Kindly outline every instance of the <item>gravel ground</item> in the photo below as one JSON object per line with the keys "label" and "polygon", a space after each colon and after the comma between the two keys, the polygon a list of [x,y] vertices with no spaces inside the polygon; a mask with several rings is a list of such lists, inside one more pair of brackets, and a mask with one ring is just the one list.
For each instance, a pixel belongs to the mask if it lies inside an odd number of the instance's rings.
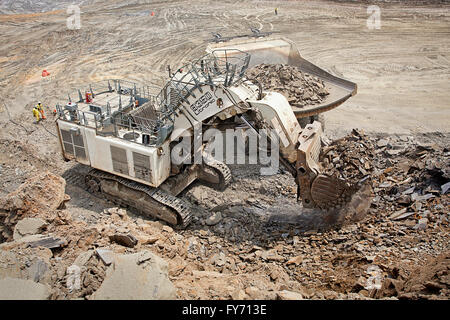
{"label": "gravel ground", "polygon": [[[90,297],[104,279],[106,267],[96,257],[86,263],[82,291],[68,293],[66,270],[81,253],[104,246],[118,253],[129,253],[148,248],[169,262],[169,275],[180,299],[277,299],[287,298],[290,290],[303,297],[317,299],[417,298],[448,299],[448,195],[442,187],[448,180],[448,135],[449,17],[447,4],[407,6],[382,2],[382,29],[370,32],[366,27],[366,5],[318,1],[274,3],[264,2],[235,5],[235,1],[174,1],[151,4],[116,1],[89,3],[82,7],[82,29],[66,30],[66,10],[61,6],[51,13],[44,2],[16,2],[13,13],[7,0],[0,8],[9,15],[1,15],[0,78],[0,196],[4,197],[40,171],[48,170],[67,179],[66,192],[71,198],[63,208],[41,213],[48,226],[45,232],[66,239],[68,245],[61,250],[29,250],[29,257],[44,260],[50,273],[42,279],[52,287],[52,299]],[[369,214],[336,229],[332,216],[303,209],[296,201],[294,180],[284,169],[274,176],[260,177],[258,166],[232,166],[233,184],[222,193],[196,184],[182,194],[195,205],[196,219],[186,231],[175,230],[156,221],[142,219],[130,211],[122,211],[84,191],[82,174],[87,168],[62,160],[50,111],[53,105],[72,88],[97,80],[120,77],[147,83],[162,84],[168,63],[175,67],[203,53],[212,31],[225,35],[247,33],[251,25],[266,31],[277,30],[295,42],[305,58],[335,74],[358,83],[358,94],[340,107],[326,114],[328,135],[332,138],[350,135],[355,127],[366,133],[373,155],[369,169],[361,162],[362,168],[370,173],[374,195]],[[130,231],[139,241],[134,249],[109,241],[109,235]],[[31,109],[38,99],[45,103],[49,118],[40,124],[34,124]],[[1,253],[14,255],[18,265],[34,266],[23,259],[25,250],[19,246]],[[23,269],[20,276],[29,277],[36,273]],[[9,237],[4,219],[0,232]],[[47,69],[52,76],[41,78],[42,69]],[[25,216],[36,217],[36,212],[26,211]],[[279,16],[272,14],[275,6],[279,6]]]}

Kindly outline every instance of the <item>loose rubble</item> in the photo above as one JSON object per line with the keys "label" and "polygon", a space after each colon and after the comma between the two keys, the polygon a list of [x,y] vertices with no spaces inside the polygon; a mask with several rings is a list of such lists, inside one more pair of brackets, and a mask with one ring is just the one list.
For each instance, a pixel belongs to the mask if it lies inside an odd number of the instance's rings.
{"label": "loose rubble", "polygon": [[[411,272],[410,275],[401,286],[399,292],[399,299],[437,299],[448,300],[449,295],[450,277],[448,270],[449,270],[450,258],[450,253],[446,252],[438,256],[439,257],[429,259],[424,266],[419,267]],[[384,287],[389,289],[389,285]]]}
{"label": "loose rubble", "polygon": [[303,300],[303,298],[302,294],[299,293],[286,290],[283,290],[277,293],[277,298],[280,300]]}
{"label": "loose rubble", "polygon": [[295,107],[303,107],[309,105],[320,104],[329,93],[323,81],[316,77],[302,72],[295,66],[280,64],[261,64],[248,69],[246,72],[248,78],[257,80],[262,86],[265,91],[274,91],[283,94],[291,105]]}
{"label": "loose rubble", "polygon": [[133,247],[137,244],[138,240],[132,235],[130,234],[126,234],[116,233],[115,235],[109,236],[110,240],[127,247]]}
{"label": "loose rubble", "polygon": [[371,175],[375,169],[373,165],[376,148],[373,141],[371,141],[369,137],[362,132],[357,130],[353,130],[350,135],[334,141],[326,147],[324,147],[320,156],[320,161],[323,167],[324,173],[344,180],[350,185],[355,185],[366,179],[371,179]]}
{"label": "loose rubble", "polygon": [[[449,193],[441,187],[449,182],[447,137],[438,135],[424,136],[420,140],[407,136],[375,136],[356,130],[342,139],[331,143],[323,157],[348,169],[346,178],[354,182],[366,178],[373,191],[369,212],[361,219],[338,225],[324,213],[305,210],[296,200],[296,185],[291,175],[281,169],[279,174],[259,179],[259,166],[231,165],[234,181],[225,191],[220,192],[196,183],[183,196],[197,208],[193,223],[185,230],[175,230],[162,222],[144,218],[131,211],[91,197],[79,182],[67,184],[66,192],[80,193],[87,198],[84,211],[71,205],[72,199],[62,206],[66,197],[61,189],[51,206],[39,205],[39,211],[24,203],[11,202],[20,193],[14,192],[0,201],[10,204],[1,210],[6,213],[7,240],[0,244],[0,279],[15,278],[45,285],[50,288],[49,299],[94,299],[123,298],[115,288],[124,288],[128,298],[137,297],[126,290],[129,286],[111,270],[117,270],[117,257],[124,257],[123,271],[127,274],[158,274],[168,289],[155,296],[145,289],[139,292],[147,298],[212,299],[448,299],[448,282],[445,275],[448,259],[438,258],[438,264],[429,259],[448,254],[449,242],[448,231]],[[153,254],[167,262],[167,276],[157,268],[145,267]],[[59,186],[64,191],[65,183],[59,177],[45,180],[50,191]],[[28,225],[27,219],[42,219],[31,232],[20,231],[22,225]],[[42,183],[33,177],[18,190],[43,190],[29,187]],[[100,213],[83,218],[93,210],[90,202],[97,202]],[[25,235],[19,239],[12,238],[15,229]],[[342,175],[344,171],[336,170],[335,174]],[[349,148],[343,148],[345,140]]]}

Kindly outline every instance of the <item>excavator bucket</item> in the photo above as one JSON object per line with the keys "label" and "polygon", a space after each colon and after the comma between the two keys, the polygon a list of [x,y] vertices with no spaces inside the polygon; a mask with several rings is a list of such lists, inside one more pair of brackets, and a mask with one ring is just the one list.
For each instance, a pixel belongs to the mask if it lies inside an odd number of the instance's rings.
{"label": "excavator bucket", "polygon": [[296,172],[296,180],[298,187],[298,198],[302,200],[304,208],[319,208],[328,211],[330,216],[336,224],[343,224],[348,221],[360,220],[370,208],[372,197],[372,190],[368,181],[364,179],[356,183],[351,184],[342,179],[332,176],[323,173],[322,167],[319,161],[321,149],[321,126],[320,122],[316,121],[304,128],[299,138],[299,146],[297,151]]}
{"label": "excavator bucket", "polygon": [[[366,213],[370,206],[371,188],[367,183],[359,185],[350,185],[345,181],[322,173],[322,168],[319,161],[321,148],[322,124],[316,121],[303,127],[299,139],[299,147],[297,151],[296,172],[296,181],[298,185],[298,198],[302,201],[304,208],[318,208],[326,210],[340,222],[346,217],[356,217]],[[350,81],[337,77],[322,69],[301,57],[300,53],[295,44],[289,40],[282,37],[272,37],[256,38],[237,38],[226,42],[212,43],[207,47],[207,53],[215,50],[216,54],[230,54],[230,49],[237,49],[251,54],[249,67],[261,64],[283,64],[297,67],[300,71],[316,77],[322,80],[329,94],[318,104],[308,105],[301,107],[291,106],[296,118],[300,119],[314,116],[337,107],[357,93],[357,85]]]}
{"label": "excavator bucket", "polygon": [[326,88],[329,93],[321,103],[303,107],[302,108],[291,106],[298,120],[299,119],[316,115],[323,112],[328,111],[339,106],[357,92],[357,85],[350,81],[337,77],[318,67],[305,59],[301,57],[300,53],[295,44],[289,40],[282,37],[276,37],[272,36],[265,38],[237,38],[226,42],[214,43],[209,44],[206,50],[208,53],[219,49],[223,51],[216,51],[216,54],[230,54],[229,49],[237,49],[249,53],[251,56],[249,67],[261,64],[285,64],[297,67],[301,71],[317,77],[324,82]]}

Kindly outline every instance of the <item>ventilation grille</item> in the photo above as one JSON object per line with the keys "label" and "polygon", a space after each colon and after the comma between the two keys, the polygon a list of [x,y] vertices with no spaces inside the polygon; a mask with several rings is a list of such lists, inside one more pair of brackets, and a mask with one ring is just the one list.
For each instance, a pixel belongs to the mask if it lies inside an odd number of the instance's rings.
{"label": "ventilation grille", "polygon": [[72,155],[74,155],[74,149],[71,135],[70,131],[60,129],[63,142],[64,148],[65,153]]}
{"label": "ventilation grille", "polygon": [[133,153],[133,159],[134,165],[135,177],[143,180],[150,181],[151,179],[150,158],[149,156],[134,152]]}
{"label": "ventilation grille", "polygon": [[60,130],[64,146],[64,150],[66,154],[74,155],[78,160],[86,160],[86,153],[84,144],[83,137],[78,130],[73,131],[65,130]]}
{"label": "ventilation grille", "polygon": [[128,164],[126,150],[121,148],[117,147],[111,145],[110,148],[113,167],[114,171],[122,174],[129,175]]}

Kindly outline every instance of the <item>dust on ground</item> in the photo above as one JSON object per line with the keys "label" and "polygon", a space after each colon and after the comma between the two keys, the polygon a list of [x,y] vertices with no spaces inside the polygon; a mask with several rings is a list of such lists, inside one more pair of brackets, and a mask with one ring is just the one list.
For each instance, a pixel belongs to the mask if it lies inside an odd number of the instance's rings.
{"label": "dust on ground", "polygon": [[[5,199],[46,169],[65,178],[67,201],[41,211],[31,211],[22,203],[10,202],[1,212],[3,244],[1,276],[16,277],[47,285],[51,288],[47,299],[90,298],[106,277],[107,266],[96,250],[102,248],[118,254],[128,254],[147,249],[168,261],[168,275],[180,299],[280,299],[296,297],[319,299],[418,298],[448,299],[448,167],[449,146],[448,123],[449,32],[450,18],[448,4],[417,5],[377,2],[382,11],[382,27],[379,31],[366,29],[367,7],[359,4],[316,1],[278,3],[279,14],[275,17],[272,2],[245,3],[198,1],[175,1],[153,4],[94,1],[82,6],[82,29],[67,30],[65,8],[19,8],[1,8],[8,15],[1,15],[0,106],[0,195]],[[140,82],[162,84],[168,63],[174,68],[202,54],[212,31],[227,35],[248,33],[250,26],[269,31],[276,30],[296,43],[303,57],[338,76],[350,79],[358,84],[358,94],[340,107],[327,113],[327,131],[331,138],[347,136],[356,127],[367,134],[375,155],[369,171],[363,162],[357,167],[368,171],[372,178],[374,197],[368,215],[337,229],[324,224],[325,217],[303,209],[296,201],[294,179],[282,169],[276,176],[260,177],[258,166],[232,166],[233,182],[226,191],[218,192],[197,183],[182,195],[197,207],[194,222],[186,231],[175,230],[161,222],[145,219],[93,196],[84,190],[83,174],[87,168],[62,160],[51,113],[52,106],[74,87],[109,78],[125,78]],[[67,284],[70,277],[68,270],[77,260],[82,272],[81,290],[71,292]],[[39,100],[45,103],[48,120],[35,125],[30,108]],[[133,248],[118,242],[109,239],[114,234],[131,235],[138,241]],[[29,219],[14,241],[14,228],[21,219]],[[25,234],[36,226],[41,237]],[[41,78],[43,68],[50,72],[50,77]],[[338,153],[329,160],[341,161]],[[48,246],[29,246],[37,242]],[[38,188],[37,195],[47,190]]]}

